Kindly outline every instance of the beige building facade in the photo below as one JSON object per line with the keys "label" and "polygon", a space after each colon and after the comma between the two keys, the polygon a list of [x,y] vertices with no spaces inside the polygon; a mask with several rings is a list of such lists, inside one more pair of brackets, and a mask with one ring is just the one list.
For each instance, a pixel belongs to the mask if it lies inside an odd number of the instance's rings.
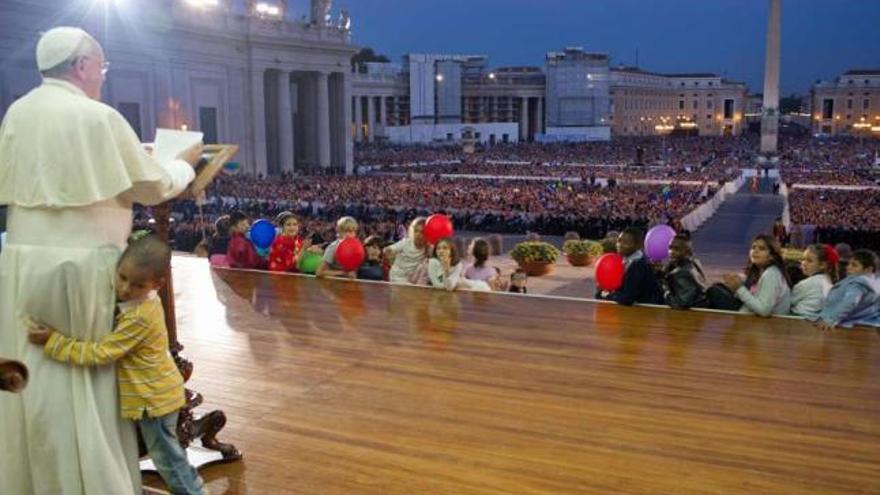
{"label": "beige building facade", "polygon": [[849,70],[831,82],[819,82],[812,87],[811,94],[812,128],[814,134],[834,136],[838,135],[869,136],[880,138],[880,69],[872,70]]}
{"label": "beige building facade", "polygon": [[[483,143],[539,140],[548,131],[547,100],[547,80],[544,68],[531,66],[490,68],[486,57],[433,56],[435,60],[460,60],[460,119],[453,123],[423,117],[420,125],[443,129],[438,132],[396,132],[412,123],[410,107],[412,76],[408,55],[403,64],[369,64],[353,76],[353,120],[351,126],[355,142],[360,143],[388,140],[394,142],[422,142],[433,140],[458,140],[466,127],[475,128]],[[602,117],[600,124],[610,126],[611,136],[647,136],[681,132],[712,136],[739,135],[744,129],[748,98],[746,84],[730,81],[711,73],[679,74],[661,74],[630,67],[618,67],[607,70],[608,118]],[[449,70],[436,66],[427,76],[436,78],[435,86],[449,83]]]}

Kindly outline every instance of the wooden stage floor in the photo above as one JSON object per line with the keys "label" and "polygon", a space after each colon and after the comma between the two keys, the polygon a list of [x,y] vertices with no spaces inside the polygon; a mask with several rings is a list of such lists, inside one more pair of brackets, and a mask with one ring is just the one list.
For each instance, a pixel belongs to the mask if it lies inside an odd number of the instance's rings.
{"label": "wooden stage floor", "polygon": [[500,294],[450,293],[436,290],[233,271],[211,272],[203,259],[175,257],[174,268],[180,339],[196,369],[190,385],[205,396],[207,407],[224,409],[229,421],[220,438],[236,444],[245,455],[240,463],[209,467],[202,471],[212,494],[679,494],[875,494],[880,493],[880,335],[864,329],[823,334],[802,321],[618,306],[591,302]]}

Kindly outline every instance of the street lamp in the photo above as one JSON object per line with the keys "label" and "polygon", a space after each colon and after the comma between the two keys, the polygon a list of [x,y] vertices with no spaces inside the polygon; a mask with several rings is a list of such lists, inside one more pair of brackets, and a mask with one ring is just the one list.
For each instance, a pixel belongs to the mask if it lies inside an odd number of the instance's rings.
{"label": "street lamp", "polygon": [[866,134],[872,130],[872,126],[867,120],[865,116],[861,117],[859,122],[853,124],[853,128],[856,129],[860,139],[860,144],[863,144],[865,134]]}

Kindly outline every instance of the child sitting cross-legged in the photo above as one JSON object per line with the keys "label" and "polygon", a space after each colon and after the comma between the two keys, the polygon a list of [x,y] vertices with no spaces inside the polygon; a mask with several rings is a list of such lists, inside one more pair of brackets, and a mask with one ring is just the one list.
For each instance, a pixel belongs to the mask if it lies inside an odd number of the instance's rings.
{"label": "child sitting cross-legged", "polygon": [[43,346],[44,353],[52,359],[78,366],[103,366],[117,362],[116,370],[122,416],[137,422],[147,448],[159,473],[175,494],[203,494],[203,483],[195,469],[191,466],[176,436],[179,411],[185,404],[184,381],[169,352],[169,344],[163,308],[156,291],[162,286],[171,255],[170,248],[153,235],[131,241],[117,264],[115,290],[120,304],[114,330],[98,342],[84,342],[73,339],[59,331],[34,322],[29,329],[28,339],[31,343]]}

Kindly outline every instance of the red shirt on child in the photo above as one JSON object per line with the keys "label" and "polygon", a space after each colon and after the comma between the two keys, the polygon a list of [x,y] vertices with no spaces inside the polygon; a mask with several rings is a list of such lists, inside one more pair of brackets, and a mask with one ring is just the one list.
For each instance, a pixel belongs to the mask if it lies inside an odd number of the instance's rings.
{"label": "red shirt on child", "polygon": [[253,244],[240,233],[233,233],[230,237],[227,253],[227,260],[231,268],[259,269],[264,267],[264,261],[257,253]]}
{"label": "red shirt on child", "polygon": [[291,237],[284,235],[279,235],[275,237],[270,249],[268,260],[268,266],[270,271],[285,272],[294,272],[298,271],[296,264],[296,258],[302,250],[304,241],[300,236]]}

